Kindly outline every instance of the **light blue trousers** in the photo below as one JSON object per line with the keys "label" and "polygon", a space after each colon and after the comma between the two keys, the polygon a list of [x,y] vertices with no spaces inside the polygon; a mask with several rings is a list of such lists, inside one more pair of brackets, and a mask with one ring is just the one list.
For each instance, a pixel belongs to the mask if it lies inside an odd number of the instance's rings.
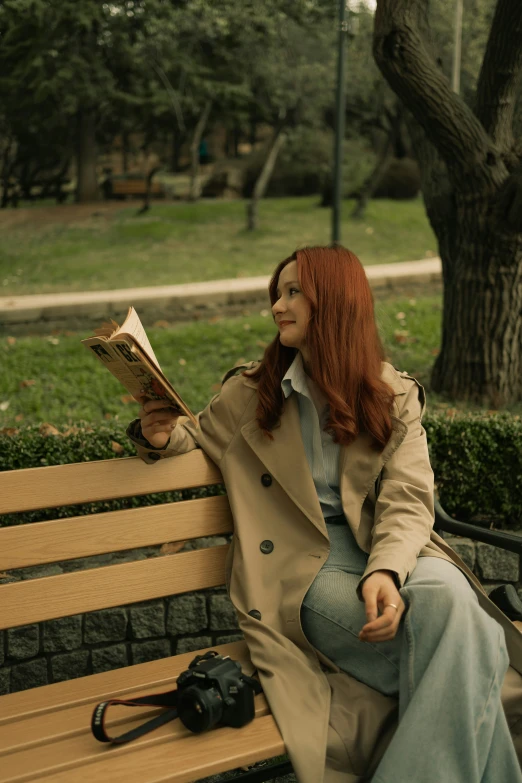
{"label": "light blue trousers", "polygon": [[306,595],[301,612],[303,630],[309,641],[347,673],[384,694],[399,697],[398,728],[372,779],[373,783],[522,783],[522,774],[500,700],[501,687],[509,664],[502,627],[480,607],[476,596],[462,572],[450,562],[434,557],[422,557],[400,592],[406,607],[398,632],[392,641],[371,644],[359,641],[358,633],[366,622],[364,603],[357,598],[355,590],[368,558],[357,545],[347,524],[327,524],[331,547],[330,555]]}

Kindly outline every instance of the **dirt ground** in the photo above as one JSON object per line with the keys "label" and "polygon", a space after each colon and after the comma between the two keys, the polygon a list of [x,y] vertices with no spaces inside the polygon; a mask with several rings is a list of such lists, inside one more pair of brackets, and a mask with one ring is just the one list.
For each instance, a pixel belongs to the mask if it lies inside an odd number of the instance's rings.
{"label": "dirt ground", "polygon": [[[85,204],[69,204],[14,208],[0,209],[0,230],[18,227],[25,224],[38,225],[57,223],[64,224],[80,223],[96,217],[108,217],[130,206],[135,206],[138,210],[143,202],[139,199],[125,200],[102,201]],[[169,203],[162,198],[161,204]]]}

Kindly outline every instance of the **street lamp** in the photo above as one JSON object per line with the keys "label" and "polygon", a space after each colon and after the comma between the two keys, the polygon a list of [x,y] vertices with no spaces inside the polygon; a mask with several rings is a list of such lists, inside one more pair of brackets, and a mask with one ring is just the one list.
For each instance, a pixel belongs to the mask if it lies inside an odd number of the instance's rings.
{"label": "street lamp", "polygon": [[463,0],[456,0],[455,10],[454,42],[452,72],[452,88],[454,92],[459,93],[460,89],[461,54],[462,36]]}
{"label": "street lamp", "polygon": [[340,226],[342,191],[342,174],[343,146],[345,131],[345,82],[346,40],[351,31],[350,19],[353,13],[350,8],[350,0],[339,0],[338,37],[338,51],[336,97],[335,124],[333,196],[332,229],[332,243],[337,245],[340,241]]}

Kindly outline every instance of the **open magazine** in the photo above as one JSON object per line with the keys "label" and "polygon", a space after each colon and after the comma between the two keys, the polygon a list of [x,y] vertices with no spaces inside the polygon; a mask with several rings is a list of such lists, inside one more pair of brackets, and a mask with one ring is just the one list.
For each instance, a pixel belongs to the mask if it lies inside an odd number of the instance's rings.
{"label": "open magazine", "polygon": [[85,339],[81,341],[123,385],[136,400],[144,394],[151,399],[168,401],[169,406],[176,408],[180,414],[188,416],[195,425],[197,419],[164,375],[154,353],[142,324],[134,308],[130,307],[121,328],[114,320],[107,322],[95,330],[95,336]]}

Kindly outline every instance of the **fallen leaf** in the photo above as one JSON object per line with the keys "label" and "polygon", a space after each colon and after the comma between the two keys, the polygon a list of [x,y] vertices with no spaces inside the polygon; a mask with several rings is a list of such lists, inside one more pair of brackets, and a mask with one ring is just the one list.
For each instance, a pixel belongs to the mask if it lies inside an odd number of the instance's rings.
{"label": "fallen leaf", "polygon": [[59,430],[50,423],[41,423],[39,429],[39,434],[46,436],[59,436],[60,434]]}
{"label": "fallen leaf", "polygon": [[111,448],[113,452],[118,454],[123,452],[124,451],[124,447],[122,445],[115,441],[111,441]]}
{"label": "fallen leaf", "polygon": [[126,394],[121,396],[120,399],[123,404],[128,404],[136,402],[135,398],[131,395],[130,394]]}
{"label": "fallen leaf", "polygon": [[14,345],[16,342],[16,338],[11,336],[8,336],[6,339],[8,345]]}
{"label": "fallen leaf", "polygon": [[0,434],[2,434],[10,436],[16,435],[19,431],[19,429],[15,428],[2,428],[4,429],[0,429]]}
{"label": "fallen leaf", "polygon": [[23,420],[24,419],[24,415],[20,413],[15,416],[15,421],[17,421],[18,422]]}
{"label": "fallen leaf", "polygon": [[36,380],[32,379],[28,380],[25,380],[21,381],[20,386],[22,388],[33,386],[36,384]]}
{"label": "fallen leaf", "polygon": [[185,359],[184,358],[180,358],[179,360],[179,364],[183,366],[185,366],[187,363]]}
{"label": "fallen leaf", "polygon": [[104,419],[108,420],[112,419],[112,414],[110,413],[105,413],[104,415]]}
{"label": "fallen leaf", "polygon": [[176,542],[168,542],[162,545],[160,551],[161,554],[164,555],[174,554],[180,551],[184,546],[186,542],[184,541],[178,541]]}
{"label": "fallen leaf", "polygon": [[77,427],[73,425],[65,430],[62,434],[63,438],[64,437],[74,434],[77,434],[79,430],[78,429]]}
{"label": "fallen leaf", "polygon": [[408,342],[409,331],[405,330],[396,330],[394,333],[394,339],[396,343],[403,344]]}
{"label": "fallen leaf", "polygon": [[10,402],[11,401],[7,400],[0,403],[0,411],[5,411],[9,408]]}
{"label": "fallen leaf", "polygon": [[396,319],[398,320],[402,320],[406,318],[406,317],[405,313],[401,312],[400,312],[396,314]]}

